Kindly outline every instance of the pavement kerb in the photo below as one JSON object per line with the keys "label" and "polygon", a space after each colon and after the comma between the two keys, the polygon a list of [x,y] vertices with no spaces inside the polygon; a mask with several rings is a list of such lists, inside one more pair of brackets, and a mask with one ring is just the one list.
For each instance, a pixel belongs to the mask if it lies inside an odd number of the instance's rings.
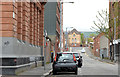
{"label": "pavement kerb", "polygon": [[44,74],[43,75],[43,76],[47,76],[51,74],[53,70],[51,68],[51,70]]}

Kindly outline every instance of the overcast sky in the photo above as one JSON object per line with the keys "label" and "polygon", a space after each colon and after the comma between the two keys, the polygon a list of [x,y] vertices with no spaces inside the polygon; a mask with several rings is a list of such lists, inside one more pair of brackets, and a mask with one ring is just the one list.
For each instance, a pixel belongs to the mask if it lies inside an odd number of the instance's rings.
{"label": "overcast sky", "polygon": [[[67,26],[68,27],[73,27],[77,29],[79,31],[93,31],[90,29],[92,25],[93,27],[94,25],[93,21],[96,20],[96,15],[98,14],[97,11],[105,10],[107,8],[109,12],[109,0],[62,0],[64,1],[63,6],[63,29],[65,32]],[[69,1],[74,1],[74,4],[68,3],[64,3]]]}

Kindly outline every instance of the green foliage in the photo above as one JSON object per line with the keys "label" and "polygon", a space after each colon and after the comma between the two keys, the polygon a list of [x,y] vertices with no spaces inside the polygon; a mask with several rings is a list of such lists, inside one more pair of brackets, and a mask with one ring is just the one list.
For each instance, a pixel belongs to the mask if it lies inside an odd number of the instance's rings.
{"label": "green foliage", "polygon": [[97,34],[92,33],[91,35],[90,33],[90,38],[97,36]]}
{"label": "green foliage", "polygon": [[81,44],[85,43],[84,42],[84,35],[85,34],[81,33]]}
{"label": "green foliage", "polygon": [[87,38],[88,43],[93,42],[93,39],[91,38]]}

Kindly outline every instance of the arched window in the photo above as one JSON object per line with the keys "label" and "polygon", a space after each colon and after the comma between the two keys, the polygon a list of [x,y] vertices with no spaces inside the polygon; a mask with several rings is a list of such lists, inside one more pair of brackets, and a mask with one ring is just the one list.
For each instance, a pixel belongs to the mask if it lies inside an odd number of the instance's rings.
{"label": "arched window", "polygon": [[75,34],[73,34],[73,37],[75,37]]}

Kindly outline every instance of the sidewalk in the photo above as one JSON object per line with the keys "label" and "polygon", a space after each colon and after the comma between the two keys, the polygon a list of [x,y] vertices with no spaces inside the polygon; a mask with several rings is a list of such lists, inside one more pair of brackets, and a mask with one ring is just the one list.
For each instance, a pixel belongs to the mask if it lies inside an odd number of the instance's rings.
{"label": "sidewalk", "polygon": [[115,64],[115,62],[111,62],[111,60],[105,59],[103,59],[99,57],[94,56],[91,52],[89,48],[86,50],[86,55],[89,56],[89,57],[99,61],[111,64]]}
{"label": "sidewalk", "polygon": [[29,70],[21,73],[17,76],[23,76],[21,75],[26,76],[48,76],[52,71],[52,63],[48,63],[50,64],[46,64],[45,67],[46,67],[44,71],[44,66],[40,66]]}

